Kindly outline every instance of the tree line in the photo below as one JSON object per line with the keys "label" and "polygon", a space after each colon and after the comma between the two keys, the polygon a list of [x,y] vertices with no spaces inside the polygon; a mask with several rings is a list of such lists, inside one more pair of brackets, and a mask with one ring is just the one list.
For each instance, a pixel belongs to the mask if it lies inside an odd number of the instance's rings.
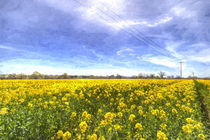
{"label": "tree line", "polygon": [[[37,71],[36,71],[31,74],[32,75],[28,75],[21,73],[23,74],[0,74],[0,79],[179,79],[182,77],[178,76],[170,75],[166,75],[165,72],[160,71],[157,75],[153,74],[144,74],[140,73],[139,75],[129,76],[123,76],[118,74],[116,75],[99,76],[91,75],[70,75],[66,73],[64,73],[60,75],[52,75],[42,74]],[[194,79],[199,77],[193,76],[189,76],[188,79]],[[210,79],[210,77],[205,77],[207,78],[201,78],[204,79]]]}

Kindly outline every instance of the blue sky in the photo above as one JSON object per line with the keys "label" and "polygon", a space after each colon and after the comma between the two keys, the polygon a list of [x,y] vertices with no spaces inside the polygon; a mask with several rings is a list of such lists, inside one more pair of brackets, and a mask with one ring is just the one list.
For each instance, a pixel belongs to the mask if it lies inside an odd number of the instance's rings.
{"label": "blue sky", "polygon": [[210,0],[146,0],[110,0],[0,0],[0,73],[20,73],[31,74],[34,70],[44,74],[61,74],[63,73],[83,75],[87,74],[102,75],[120,74],[129,76],[144,73],[148,74],[152,73],[156,74],[160,71],[164,71],[168,75],[179,75],[179,60],[183,61],[183,76],[190,76],[193,72],[198,76],[210,76]]}

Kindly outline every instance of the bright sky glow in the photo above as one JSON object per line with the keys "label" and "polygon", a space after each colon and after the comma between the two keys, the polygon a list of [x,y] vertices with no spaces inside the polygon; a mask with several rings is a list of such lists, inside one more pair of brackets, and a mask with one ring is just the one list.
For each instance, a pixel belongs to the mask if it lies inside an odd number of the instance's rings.
{"label": "bright sky glow", "polygon": [[210,0],[184,0],[186,1],[175,0],[86,0],[0,0],[0,73],[21,73],[30,74],[34,71],[38,71],[45,74],[61,74],[65,72],[71,74],[86,75],[104,75],[119,74],[127,76],[134,75],[141,73],[153,73],[157,74],[160,71],[164,71],[168,75],[179,75],[179,60],[184,61],[183,68],[183,76],[189,76],[194,72],[196,76],[210,76]]}

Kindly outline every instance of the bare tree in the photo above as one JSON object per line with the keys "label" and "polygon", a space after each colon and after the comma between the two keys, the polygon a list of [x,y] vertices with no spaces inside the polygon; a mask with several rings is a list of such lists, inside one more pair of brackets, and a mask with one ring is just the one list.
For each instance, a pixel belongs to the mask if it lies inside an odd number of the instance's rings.
{"label": "bare tree", "polygon": [[166,73],[161,71],[157,74],[161,77],[159,78],[164,78],[165,74]]}

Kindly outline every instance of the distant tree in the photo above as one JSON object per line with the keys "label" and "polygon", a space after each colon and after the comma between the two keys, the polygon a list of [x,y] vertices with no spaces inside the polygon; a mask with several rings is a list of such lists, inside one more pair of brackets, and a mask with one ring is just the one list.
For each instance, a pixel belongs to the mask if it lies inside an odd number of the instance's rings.
{"label": "distant tree", "polygon": [[158,74],[160,78],[164,78],[165,74],[165,72],[160,71]]}
{"label": "distant tree", "polygon": [[98,78],[96,76],[92,75],[89,76],[90,79],[93,79]]}
{"label": "distant tree", "polygon": [[108,78],[110,79],[114,79],[116,77],[113,75],[109,75]]}
{"label": "distant tree", "polygon": [[38,71],[34,71],[32,75],[30,75],[30,79],[39,79],[43,78],[42,73],[41,75]]}
{"label": "distant tree", "polygon": [[8,77],[4,74],[0,74],[0,79],[6,79]]}
{"label": "distant tree", "polygon": [[22,73],[21,74],[17,74],[16,77],[16,79],[27,79],[27,75],[26,75]]}
{"label": "distant tree", "polygon": [[129,78],[133,79],[137,79],[138,77],[139,76],[134,75]]}
{"label": "distant tree", "polygon": [[181,77],[182,76],[178,75],[174,78],[177,79],[181,79]]}
{"label": "distant tree", "polygon": [[69,79],[69,75],[67,73],[63,73],[65,74],[62,74],[62,78],[65,79]]}
{"label": "distant tree", "polygon": [[7,78],[10,79],[16,79],[16,74],[9,74]]}
{"label": "distant tree", "polygon": [[153,78],[151,79],[155,78],[155,74],[150,74],[149,78]]}
{"label": "distant tree", "polygon": [[[186,78],[191,79],[197,79],[197,77],[195,76],[189,76]],[[204,79],[205,79],[205,78],[204,77]]]}
{"label": "distant tree", "polygon": [[144,78],[144,75],[141,73],[139,73],[138,78]]}
{"label": "distant tree", "polygon": [[168,79],[172,79],[171,76],[167,76],[166,78]]}
{"label": "distant tree", "polygon": [[121,75],[117,74],[116,77],[117,79],[121,79],[123,77]]}
{"label": "distant tree", "polygon": [[58,76],[58,79],[69,79],[70,77],[67,73],[63,73],[63,74]]}

